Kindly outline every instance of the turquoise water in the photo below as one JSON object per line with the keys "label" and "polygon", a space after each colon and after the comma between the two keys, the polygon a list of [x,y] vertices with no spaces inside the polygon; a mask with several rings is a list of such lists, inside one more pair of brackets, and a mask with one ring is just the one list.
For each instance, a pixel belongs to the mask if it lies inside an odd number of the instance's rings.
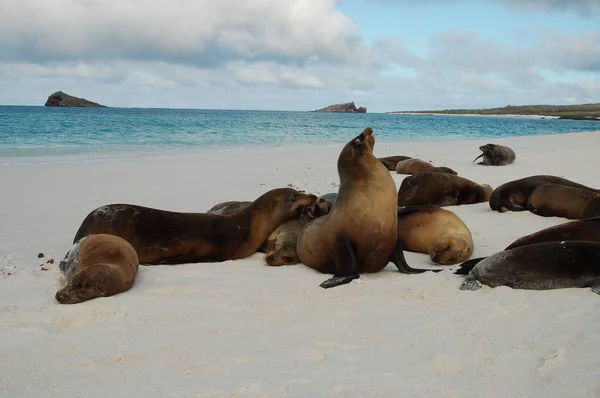
{"label": "turquoise water", "polygon": [[126,153],[186,149],[229,150],[258,147],[278,147],[299,144],[315,145],[343,143],[367,126],[372,126],[379,141],[481,138],[550,134],[600,130],[600,122],[565,120],[499,117],[441,116],[433,115],[351,114],[300,112],[161,109],[111,108],[73,108],[0,106],[0,157],[47,157],[77,154]]}

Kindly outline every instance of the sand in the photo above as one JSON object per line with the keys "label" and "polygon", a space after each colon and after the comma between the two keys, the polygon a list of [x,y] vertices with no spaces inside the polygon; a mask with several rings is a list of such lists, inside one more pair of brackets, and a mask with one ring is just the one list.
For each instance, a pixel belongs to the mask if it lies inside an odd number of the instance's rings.
{"label": "sand", "polygon": [[[96,207],[110,203],[132,203],[171,210],[203,212],[222,200],[252,200],[270,189],[291,185],[319,195],[337,190],[336,160],[342,145],[318,148],[290,148],[267,152],[237,153],[199,153],[106,161],[36,162],[16,167],[0,167],[0,396],[15,397],[403,397],[599,397],[600,297],[587,289],[532,291],[485,287],[475,292],[458,290],[463,277],[452,274],[453,266],[437,274],[406,275],[398,273],[392,263],[379,274],[365,275],[351,284],[326,290],[318,286],[327,277],[303,266],[266,267],[259,252],[244,260],[189,265],[141,267],[131,291],[74,305],[60,305],[53,299],[62,279],[58,266],[83,218]],[[453,168],[463,177],[493,185],[534,174],[553,174],[598,188],[600,132],[488,140],[376,143],[376,156],[408,155]],[[471,229],[475,244],[474,257],[492,254],[521,236],[568,220],[540,217],[527,212],[503,214],[491,211],[487,203],[446,207],[458,214]],[[512,146],[518,156],[514,165],[489,167],[470,163],[479,153],[478,146],[490,142]],[[405,253],[409,264],[416,267],[435,267],[424,254]],[[57,260],[56,264],[39,267],[50,255]],[[398,186],[405,176],[392,173]],[[38,260],[38,251],[47,256]]]}

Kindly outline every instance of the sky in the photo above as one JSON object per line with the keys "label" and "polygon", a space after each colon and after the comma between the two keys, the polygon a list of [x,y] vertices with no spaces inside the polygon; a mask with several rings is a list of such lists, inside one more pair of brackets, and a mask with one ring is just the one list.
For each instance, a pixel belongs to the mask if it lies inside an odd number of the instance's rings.
{"label": "sky", "polygon": [[333,104],[353,101],[371,112],[500,107],[508,105],[600,103],[600,0],[207,0],[0,0],[0,105],[43,105],[50,94],[58,90],[114,107],[284,110],[299,111],[312,110]]}

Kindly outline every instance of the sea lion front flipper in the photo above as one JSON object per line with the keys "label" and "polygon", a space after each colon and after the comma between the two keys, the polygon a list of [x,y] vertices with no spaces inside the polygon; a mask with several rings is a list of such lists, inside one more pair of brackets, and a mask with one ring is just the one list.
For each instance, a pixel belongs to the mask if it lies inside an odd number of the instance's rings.
{"label": "sea lion front flipper", "polygon": [[344,236],[337,239],[337,248],[336,271],[333,277],[320,284],[320,287],[327,289],[333,287],[349,283],[349,282],[360,277],[354,249],[352,243],[348,237]]}
{"label": "sea lion front flipper", "polygon": [[459,267],[454,273],[455,274],[462,275],[466,275],[480,262],[486,258],[487,257],[482,257],[478,258],[470,259],[462,263]]}
{"label": "sea lion front flipper", "polygon": [[595,293],[600,295],[600,284],[596,284],[598,285],[592,286],[591,291]]}
{"label": "sea lion front flipper", "polygon": [[419,269],[413,268],[408,265],[404,256],[402,245],[400,239],[397,239],[396,244],[391,256],[390,261],[395,264],[399,271],[399,272],[407,274],[416,274],[423,273],[429,271],[438,273],[442,270]]}
{"label": "sea lion front flipper", "polygon": [[[483,152],[482,154],[475,158],[472,162],[472,163],[476,161],[478,159],[484,156],[485,155]],[[481,164],[483,164],[483,162],[478,163]]]}

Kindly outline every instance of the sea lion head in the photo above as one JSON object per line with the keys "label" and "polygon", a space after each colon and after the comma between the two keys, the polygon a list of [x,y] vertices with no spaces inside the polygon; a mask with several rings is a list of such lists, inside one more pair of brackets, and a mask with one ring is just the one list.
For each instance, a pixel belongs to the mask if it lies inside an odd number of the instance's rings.
{"label": "sea lion head", "polygon": [[303,193],[292,188],[279,188],[281,189],[276,189],[269,192],[272,196],[270,204],[272,214],[278,216],[291,214],[298,217],[308,207],[315,203],[317,199],[315,195]]}
{"label": "sea lion head", "polygon": [[452,169],[447,167],[442,166],[440,167],[436,167],[435,170],[436,172],[450,174],[455,175],[459,174],[457,172]]}
{"label": "sea lion head", "polygon": [[434,245],[430,248],[429,253],[431,260],[436,263],[444,265],[452,265],[463,261],[471,255],[472,251],[472,246],[467,241],[467,240],[459,236],[449,234],[447,235],[443,235],[437,239]]}
{"label": "sea lion head", "polygon": [[306,208],[305,215],[308,220],[311,220],[325,215],[329,213],[334,203],[338,193],[328,193],[317,198],[316,202],[312,205]]}
{"label": "sea lion head", "polygon": [[265,256],[265,262],[270,266],[274,266],[291,265],[298,264],[300,261],[295,247],[288,248],[284,248],[274,251],[270,253]]}
{"label": "sea lion head", "polygon": [[375,135],[371,127],[367,127],[362,132],[362,133],[351,140],[344,146],[338,158],[338,170],[342,170],[352,164],[355,164],[366,157],[370,157],[374,158],[373,154],[373,150],[375,142]]}
{"label": "sea lion head", "polygon": [[494,190],[490,185],[486,184],[482,184],[481,186],[483,189],[483,200],[486,201],[490,201]]}

